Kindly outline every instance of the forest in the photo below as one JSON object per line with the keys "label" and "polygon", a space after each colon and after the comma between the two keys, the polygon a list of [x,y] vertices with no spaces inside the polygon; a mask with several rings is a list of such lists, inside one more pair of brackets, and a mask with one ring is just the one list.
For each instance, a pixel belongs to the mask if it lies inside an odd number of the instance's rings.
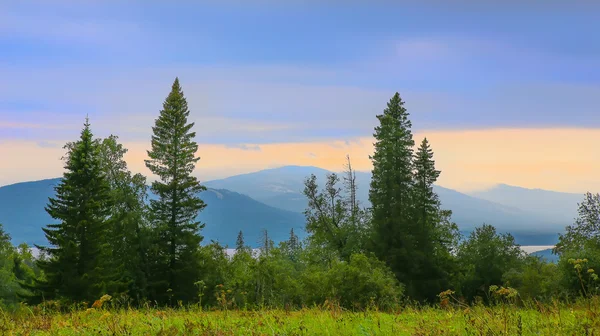
{"label": "forest", "polygon": [[[347,156],[343,174],[331,174],[322,182],[315,175],[306,177],[304,191],[309,207],[305,210],[307,239],[300,239],[292,229],[287,240],[275,243],[264,230],[258,252],[249,247],[240,230],[233,256],[228,256],[220,243],[205,241],[202,232],[204,224],[195,219],[206,206],[198,194],[205,189],[194,174],[195,165],[201,165],[194,123],[188,121],[190,111],[179,80],[175,79],[155,122],[145,163],[155,180],[129,170],[124,158],[127,152],[116,134],[105,138],[95,138],[90,120],[86,119],[79,138],[64,145],[64,176],[45,209],[55,222],[43,228],[48,244],[37,246],[41,254],[34,258],[30,245],[13,246],[10,236],[0,227],[0,304],[4,313],[16,314],[26,308],[34,314],[82,312],[109,307],[119,308],[168,310],[174,313],[180,309],[257,312],[281,310],[291,312],[318,307],[350,312],[396,312],[408,309],[429,309],[491,307],[501,302],[521,307],[534,303],[540,307],[595,300],[600,285],[596,271],[600,271],[600,195],[590,193],[584,194],[574,223],[566,228],[553,252],[559,256],[559,262],[553,263],[524,253],[511,236],[483,223],[467,236],[462,236],[452,218],[452,209],[444,209],[432,188],[441,172],[436,169],[432,146],[427,139],[414,139],[410,117],[398,92],[389,100],[374,131],[373,176],[369,191],[370,208],[366,208],[356,200],[356,184],[351,158]],[[596,312],[590,304],[585,312]]]}

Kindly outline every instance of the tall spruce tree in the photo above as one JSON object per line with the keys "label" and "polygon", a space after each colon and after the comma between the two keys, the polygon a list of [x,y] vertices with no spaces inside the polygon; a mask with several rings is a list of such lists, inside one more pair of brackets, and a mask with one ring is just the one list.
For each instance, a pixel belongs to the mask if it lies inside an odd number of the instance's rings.
{"label": "tall spruce tree", "polygon": [[395,93],[388,103],[382,114],[377,116],[380,123],[375,129],[374,136],[376,140],[374,154],[370,157],[373,163],[372,178],[369,193],[369,198],[372,205],[372,237],[371,248],[379,258],[387,263],[400,281],[406,285],[408,294],[413,297],[416,293],[412,290],[413,278],[413,258],[416,247],[415,241],[418,233],[414,222],[413,197],[413,149],[414,143],[409,115],[399,94]]}
{"label": "tall spruce tree", "polygon": [[150,159],[145,161],[146,165],[158,178],[150,188],[159,198],[149,202],[154,232],[154,257],[152,289],[152,296],[160,302],[174,302],[170,299],[189,301],[195,300],[197,288],[193,285],[199,278],[198,269],[200,243],[203,239],[200,232],[204,225],[197,221],[197,215],[207,205],[199,198],[198,193],[206,189],[192,174],[196,164],[200,158],[195,156],[198,146],[194,140],[196,133],[191,130],[195,123],[188,121],[190,111],[177,77],[171,91],[164,102],[163,107],[153,129],[151,144],[152,148],[148,153]]}
{"label": "tall spruce tree", "polygon": [[48,257],[39,261],[38,265],[45,275],[45,280],[36,281],[35,288],[43,299],[61,298],[77,302],[94,300],[105,294],[106,284],[111,282],[112,272],[107,268],[110,264],[107,245],[108,221],[112,199],[109,185],[102,170],[100,159],[100,149],[98,143],[94,140],[87,117],[80,139],[71,146],[65,146],[69,150],[65,158],[65,172],[61,181],[55,188],[56,196],[49,199],[49,203],[45,209],[51,217],[60,223],[52,224],[43,229],[50,246],[37,246]]}

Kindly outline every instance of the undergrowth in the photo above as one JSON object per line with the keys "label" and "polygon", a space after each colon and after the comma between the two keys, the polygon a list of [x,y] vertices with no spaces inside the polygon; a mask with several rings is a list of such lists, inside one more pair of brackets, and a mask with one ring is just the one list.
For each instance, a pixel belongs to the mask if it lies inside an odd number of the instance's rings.
{"label": "undergrowth", "polygon": [[161,309],[148,306],[139,308],[116,307],[107,303],[107,296],[97,302],[94,309],[73,309],[69,312],[57,312],[48,307],[44,309],[22,305],[12,312],[3,311],[0,315],[0,335],[596,335],[600,334],[600,320],[599,315],[600,301],[598,297],[582,298],[574,302],[545,304],[533,301],[516,304],[510,297],[511,289],[495,288],[493,295],[498,298],[490,306],[480,304],[469,306],[451,300],[452,292],[441,293],[442,302],[438,305],[417,307],[407,306],[394,311],[383,312],[372,309],[360,312],[346,310],[333,303],[321,306],[296,310],[203,310],[196,306]]}

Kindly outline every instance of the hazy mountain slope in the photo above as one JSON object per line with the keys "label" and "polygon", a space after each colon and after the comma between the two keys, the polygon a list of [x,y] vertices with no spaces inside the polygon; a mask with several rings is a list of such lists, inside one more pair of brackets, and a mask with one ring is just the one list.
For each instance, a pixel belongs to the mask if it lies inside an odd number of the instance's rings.
{"label": "hazy mountain slope", "polygon": [[[255,246],[262,228],[266,228],[274,241],[286,240],[292,227],[299,235],[303,236],[304,220],[304,215],[271,207],[244,195],[227,190],[218,190],[210,189],[201,193],[201,197],[208,205],[198,218],[206,225],[203,234],[207,243],[211,238],[233,247],[239,230],[243,230],[247,244]],[[48,180],[22,183],[0,187],[0,222],[11,235],[15,243],[26,242],[30,244],[42,244],[46,243],[41,227],[54,222],[47,214],[44,209],[49,197],[54,195],[53,187],[60,179]]]}
{"label": "hazy mountain slope", "polygon": [[501,204],[534,212],[549,218],[553,218],[565,222],[572,223],[577,214],[577,204],[583,200],[583,194],[566,193],[539,189],[529,189],[501,184],[487,190],[469,193],[472,196]]}
{"label": "hazy mountain slope", "polygon": [[61,180],[57,178],[31,182],[26,182],[0,187],[0,222],[16,243],[24,242],[33,243],[44,243],[45,239],[41,228],[53,222],[44,209],[48,201],[48,197],[54,194],[54,187]]}
{"label": "hazy mountain slope", "polygon": [[[560,218],[555,218],[545,215],[544,208],[537,208],[533,211],[487,200],[468,195],[436,185],[436,190],[444,207],[453,211],[453,219],[463,231],[468,231],[477,226],[486,223],[496,226],[499,231],[509,231],[515,233],[523,244],[554,244],[557,238],[557,233],[562,231],[570,221]],[[315,174],[320,185],[323,186],[328,171],[315,167],[286,166],[232,177],[226,179],[204,182],[207,186],[225,188],[243,193],[264,203],[272,206],[298,212],[303,212],[307,205],[307,201],[301,193],[304,179],[311,174]],[[368,205],[368,192],[371,174],[367,172],[357,172],[358,198],[363,204]]]}
{"label": "hazy mountain slope", "polygon": [[[319,180],[323,180],[329,171],[315,167],[291,166],[287,166],[281,168],[267,169],[252,173],[237,175],[218,180],[202,182],[206,187],[220,189],[229,189],[247,195],[261,202],[271,199],[275,196],[278,197],[288,194],[293,198],[297,195],[301,194],[304,189],[304,179],[314,173]],[[294,205],[286,206],[285,201],[279,200],[274,200],[281,202],[281,208],[291,210],[287,208],[298,210]]]}

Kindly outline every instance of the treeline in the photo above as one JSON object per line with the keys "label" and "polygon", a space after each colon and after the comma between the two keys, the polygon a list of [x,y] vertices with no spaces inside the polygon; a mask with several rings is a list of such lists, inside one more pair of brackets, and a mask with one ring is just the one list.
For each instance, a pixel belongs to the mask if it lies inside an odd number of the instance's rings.
{"label": "treeline", "polygon": [[306,178],[304,193],[309,202],[305,212],[308,237],[301,242],[292,230],[288,240],[275,245],[265,230],[258,255],[245,244],[242,231],[238,236],[235,256],[228,258],[224,247],[215,242],[202,245],[204,224],[197,221],[197,215],[206,206],[198,194],[205,189],[192,174],[198,160],[194,124],[188,121],[189,109],[177,78],[155,123],[146,165],[157,178],[148,188],[145,176],[129,172],[124,157],[127,151],[114,135],[104,139],[95,139],[87,118],[79,140],[66,144],[65,174],[45,209],[56,222],[43,228],[49,245],[38,246],[41,256],[34,260],[27,246],[12,247],[8,236],[0,230],[0,297],[6,305],[24,301],[35,304],[51,302],[63,307],[76,304],[88,307],[105,295],[122,304],[171,306],[195,304],[225,308],[298,307],[336,303],[349,309],[391,309],[407,301],[438,303],[440,293],[452,290],[454,296],[468,302],[489,301],[489,289],[502,286],[516,290],[522,298],[544,300],[594,294],[597,289],[597,277],[594,270],[600,265],[600,198],[589,193],[581,204],[579,217],[561,238],[555,252],[560,255],[560,262],[553,264],[523,253],[511,235],[498,233],[492,226],[484,225],[462,238],[448,208],[444,210],[432,187],[441,173],[435,167],[434,154],[427,139],[422,139],[416,151],[408,113],[398,92],[392,97],[381,115],[374,134],[373,175],[369,191],[370,207],[366,209],[356,198],[356,180],[349,156],[344,174],[329,174],[324,182],[312,176]]}

